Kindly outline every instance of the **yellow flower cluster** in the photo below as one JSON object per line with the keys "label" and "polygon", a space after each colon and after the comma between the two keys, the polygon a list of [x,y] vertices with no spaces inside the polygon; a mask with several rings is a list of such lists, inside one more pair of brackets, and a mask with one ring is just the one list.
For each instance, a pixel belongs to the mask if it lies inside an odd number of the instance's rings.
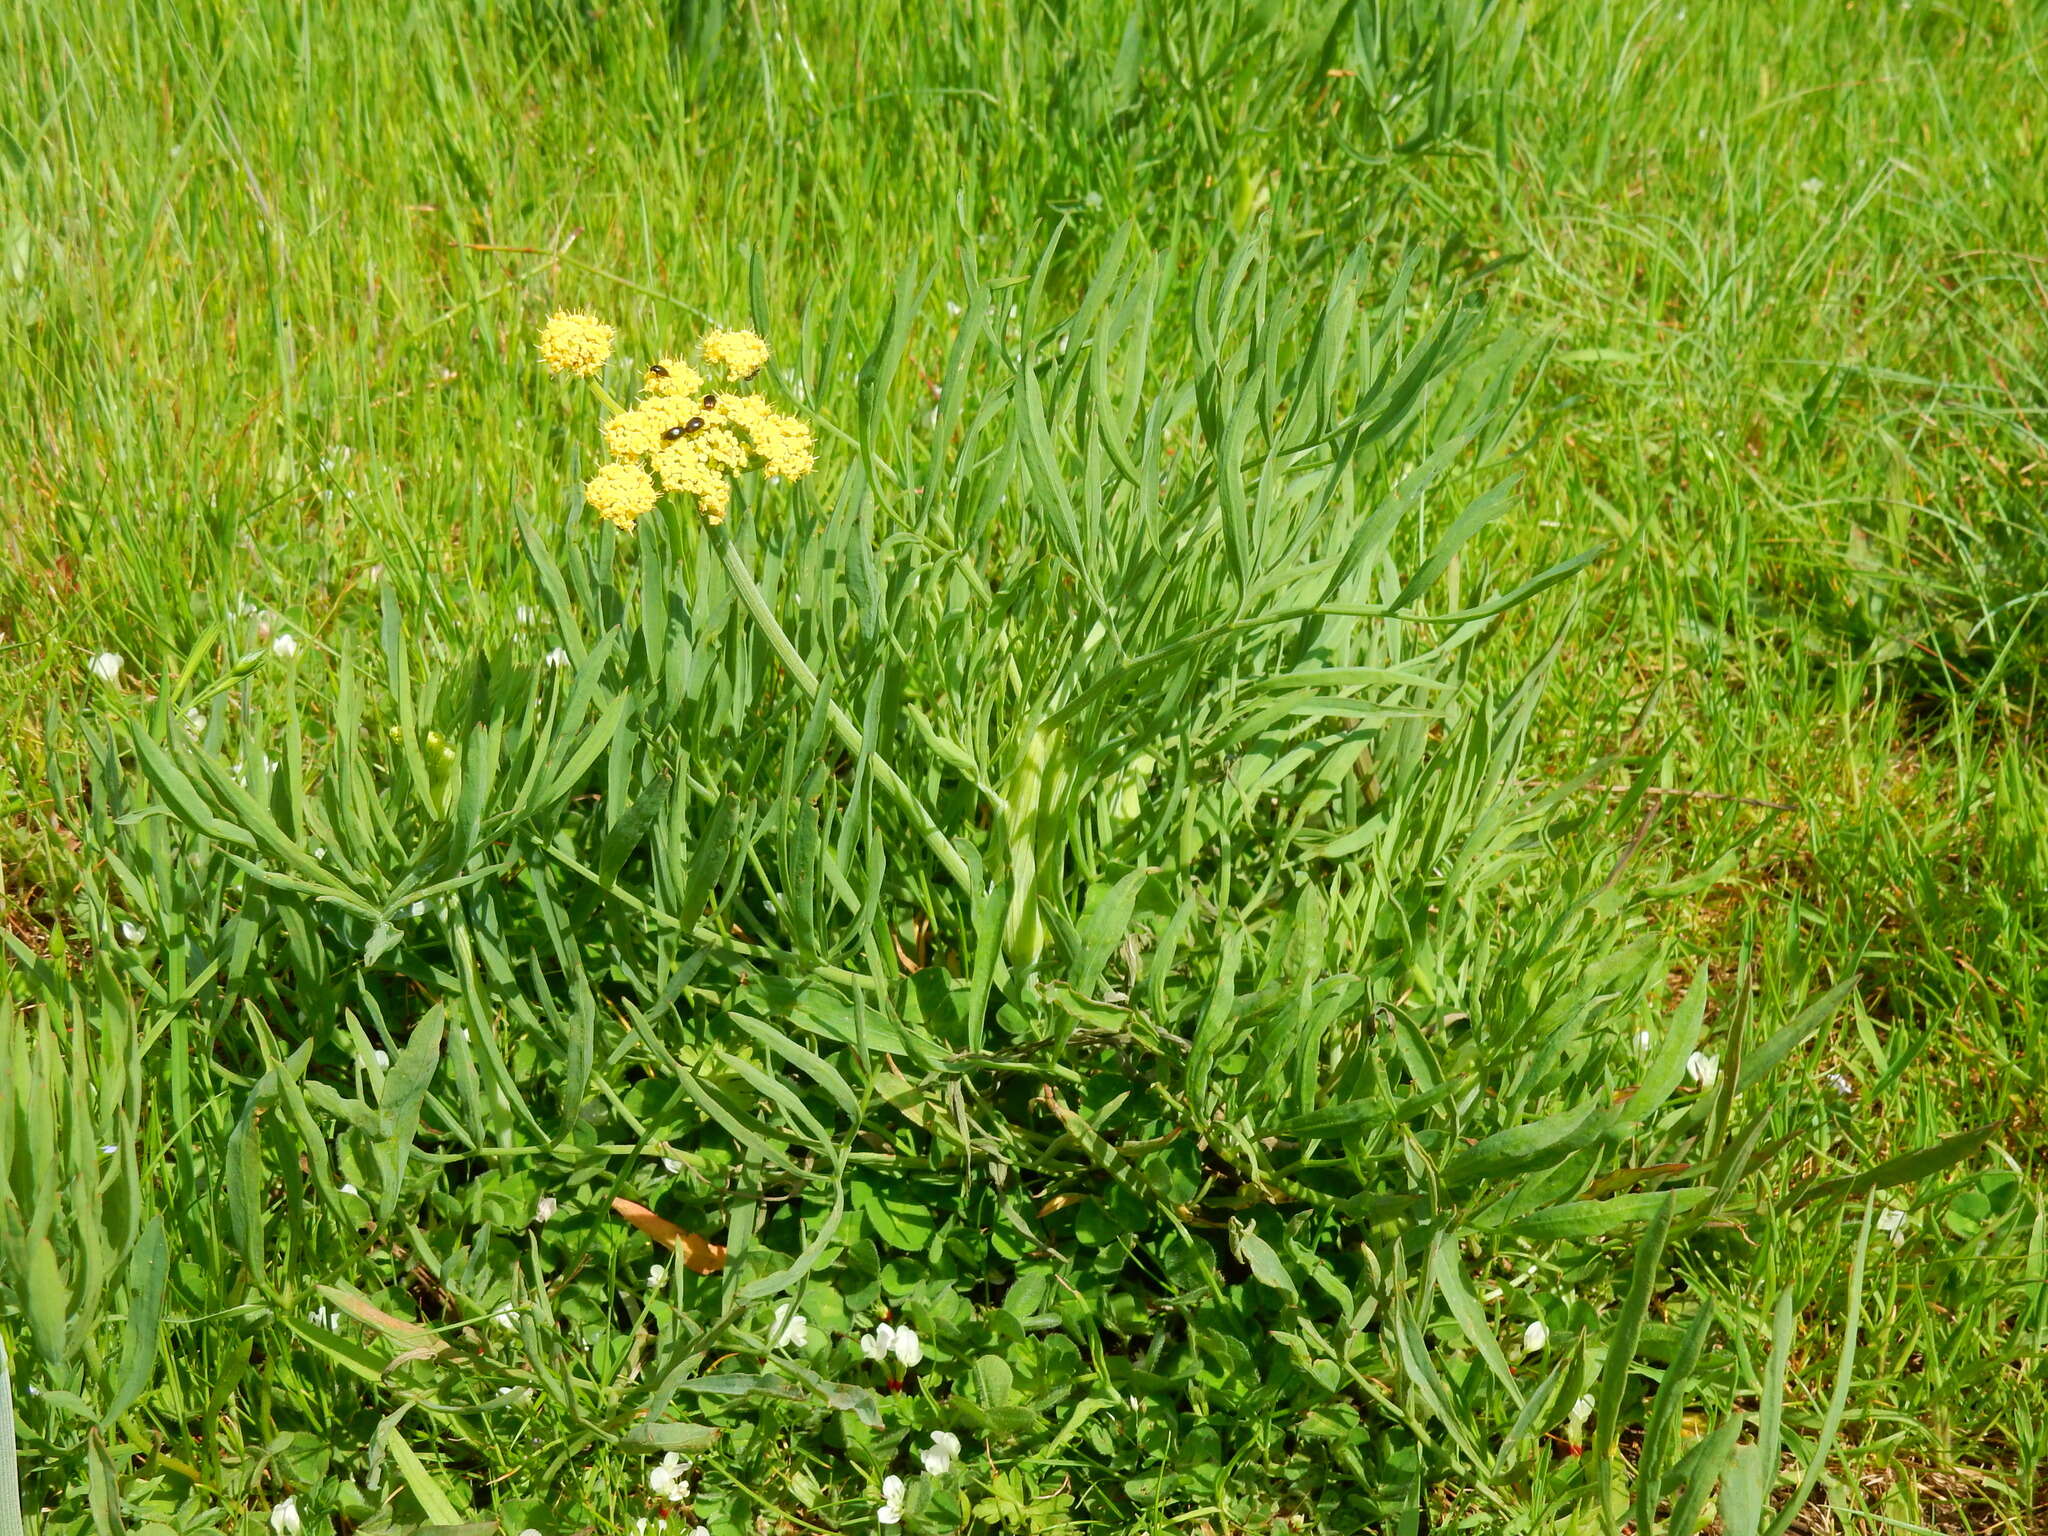
{"label": "yellow flower cluster", "polygon": [[537,345],[542,361],[551,373],[568,373],[583,377],[595,377],[610,354],[615,337],[614,328],[591,315],[556,311],[541,330]]}
{"label": "yellow flower cluster", "polygon": [[638,464],[614,462],[602,466],[585,486],[585,501],[605,520],[625,531],[631,531],[638,519],[653,508],[660,494],[648,472]]}
{"label": "yellow flower cluster", "polygon": [[[666,493],[692,497],[707,522],[722,522],[730,506],[733,477],[754,470],[785,480],[801,479],[815,468],[814,440],[807,424],[778,411],[763,396],[708,389],[703,371],[686,358],[664,357],[646,369],[640,399],[603,422],[601,430],[610,461],[585,486],[586,502],[603,518],[626,532]],[[542,357],[552,371],[594,374],[610,351],[612,329],[588,316],[555,315],[539,340]],[[738,382],[751,378],[768,361],[768,345],[752,332],[711,330],[698,342],[701,363]]]}
{"label": "yellow flower cluster", "polygon": [[733,381],[745,381],[758,372],[768,360],[769,350],[762,338],[750,331],[727,331],[712,329],[700,341],[699,350],[706,362],[723,369]]}

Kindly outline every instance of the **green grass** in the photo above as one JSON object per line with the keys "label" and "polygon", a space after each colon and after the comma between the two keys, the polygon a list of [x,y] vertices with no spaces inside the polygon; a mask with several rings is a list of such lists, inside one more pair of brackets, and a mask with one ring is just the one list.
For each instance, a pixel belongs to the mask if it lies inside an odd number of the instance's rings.
{"label": "green grass", "polygon": [[[907,1479],[905,1530],[2036,1530],[2047,1517],[2048,1210],[2040,1111],[2048,792],[2036,714],[2048,583],[2048,186],[2040,117],[2048,20],[2029,4],[956,6],[80,5],[6,7],[0,337],[10,509],[0,521],[0,1313],[29,1531],[258,1531],[288,1496],[310,1530],[622,1530],[663,1515],[646,1475],[664,1449],[695,1463],[682,1532],[871,1529],[886,1475]],[[598,408],[532,362],[532,330],[558,304],[606,314],[639,362],[718,324],[753,324],[777,349],[763,385],[817,425],[819,474],[742,493],[724,540],[672,505],[621,540],[580,507]],[[662,1253],[611,1208],[621,1196],[729,1249],[723,1272],[646,1279]],[[857,1343],[883,1317],[916,1326],[924,1359],[885,1374]],[[952,1472],[919,1469],[934,1430],[965,1443]],[[778,1304],[809,1318],[804,1347],[774,1342]]]}

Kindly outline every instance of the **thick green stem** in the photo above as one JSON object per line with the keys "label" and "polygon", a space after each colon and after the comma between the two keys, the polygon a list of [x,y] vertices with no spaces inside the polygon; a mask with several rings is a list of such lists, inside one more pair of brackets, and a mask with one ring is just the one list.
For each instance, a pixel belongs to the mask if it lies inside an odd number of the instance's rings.
{"label": "thick green stem", "polygon": [[[883,758],[866,745],[856,724],[836,703],[825,701],[829,722],[847,748],[865,759],[875,779],[897,800],[955,883],[972,898],[978,896],[969,867],[915,792]],[[820,681],[780,626],[747,568],[726,526],[712,523],[707,532],[742,603],[786,669],[808,696],[816,700],[821,688]]]}

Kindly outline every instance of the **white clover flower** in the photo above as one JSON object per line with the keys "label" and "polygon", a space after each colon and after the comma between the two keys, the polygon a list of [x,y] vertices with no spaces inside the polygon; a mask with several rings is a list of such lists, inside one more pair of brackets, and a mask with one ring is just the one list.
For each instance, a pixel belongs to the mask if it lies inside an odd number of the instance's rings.
{"label": "white clover flower", "polygon": [[808,1321],[791,1303],[784,1302],[776,1307],[767,1340],[770,1349],[802,1349],[808,1344]]}
{"label": "white clover flower", "polygon": [[565,649],[561,647],[556,647],[547,652],[542,659],[544,664],[549,667],[559,669],[567,666],[570,659]]}
{"label": "white clover flower", "polygon": [[902,1477],[891,1475],[884,1479],[882,1490],[883,1498],[877,1510],[876,1519],[878,1524],[892,1526],[900,1523],[903,1512],[903,1501],[906,1489]]}
{"label": "white clover flower", "polygon": [[711,1536],[711,1532],[707,1526],[700,1524],[692,1528],[689,1536]]}
{"label": "white clover flower", "polygon": [[1590,1393],[1581,1396],[1573,1404],[1569,1413],[1569,1421],[1575,1431],[1583,1426],[1592,1416],[1596,1407],[1595,1397]]}
{"label": "white clover flower", "polygon": [[130,921],[124,920],[119,925],[119,932],[122,942],[131,946],[140,944],[147,936],[146,931],[142,926]]}
{"label": "white clover flower", "polygon": [[678,1453],[668,1452],[663,1458],[660,1464],[651,1470],[648,1476],[649,1487],[656,1497],[672,1503],[684,1502],[689,1498],[691,1485],[687,1475],[689,1466]]}
{"label": "white clover flower", "polygon": [[961,1443],[957,1436],[945,1431],[936,1431],[931,1436],[932,1446],[921,1453],[921,1460],[927,1474],[934,1477],[944,1476],[950,1471],[961,1450]]}
{"label": "white clover flower", "polygon": [[668,1278],[668,1271],[666,1265],[656,1264],[649,1269],[646,1280],[648,1290],[657,1290],[665,1286]]}
{"label": "white clover flower", "polygon": [[283,661],[289,661],[295,658],[299,650],[299,641],[289,631],[278,634],[272,641],[270,647],[273,657]]}
{"label": "white clover flower", "polygon": [[922,1358],[922,1345],[914,1330],[908,1326],[898,1329],[886,1323],[880,1323],[873,1332],[863,1336],[859,1342],[864,1358],[882,1363],[892,1356],[906,1367],[915,1366]]}
{"label": "white clover flower", "polygon": [[299,1536],[303,1529],[303,1522],[297,1507],[295,1497],[288,1497],[272,1509],[268,1524],[275,1536]]}
{"label": "white clover flower", "polygon": [[[103,683],[112,684],[118,680],[123,666],[123,657],[117,653],[109,651],[99,653],[92,657],[88,664],[90,674]],[[296,1510],[292,1518],[296,1519]]]}
{"label": "white clover flower", "polygon": [[553,1196],[542,1196],[537,1199],[533,1221],[537,1224],[544,1224],[553,1218],[559,1207],[557,1198]]}
{"label": "white clover flower", "polygon": [[637,1518],[634,1526],[635,1536],[648,1536],[650,1530],[657,1536],[662,1536],[667,1531],[668,1523],[667,1518],[659,1518],[650,1522],[646,1517]]}
{"label": "white clover flower", "polygon": [[1695,1051],[1689,1055],[1686,1064],[1686,1072],[1701,1089],[1711,1089],[1718,1079],[1719,1069],[1718,1058],[1705,1052]]}
{"label": "white clover flower", "polygon": [[1875,1224],[1878,1231],[1891,1237],[1894,1246],[1901,1246],[1905,1240],[1909,1216],[1906,1210],[1895,1207],[1888,1207],[1879,1214]]}
{"label": "white clover flower", "polygon": [[1549,1339],[1549,1332],[1546,1325],[1540,1318],[1528,1324],[1522,1336],[1522,1348],[1525,1354],[1534,1354],[1544,1349]]}

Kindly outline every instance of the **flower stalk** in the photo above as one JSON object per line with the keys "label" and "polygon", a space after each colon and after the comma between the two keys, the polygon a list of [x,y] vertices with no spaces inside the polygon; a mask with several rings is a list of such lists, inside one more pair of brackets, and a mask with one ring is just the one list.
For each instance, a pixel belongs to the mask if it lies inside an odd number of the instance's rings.
{"label": "flower stalk", "polygon": [[[915,824],[921,836],[953,881],[970,896],[976,895],[971,870],[916,793],[881,755],[866,745],[856,724],[837,703],[825,700],[828,722],[849,751],[865,756],[871,772]],[[706,531],[740,601],[794,681],[814,703],[822,689],[819,679],[781,627],[746,565],[729,530],[723,523],[706,523]]]}

